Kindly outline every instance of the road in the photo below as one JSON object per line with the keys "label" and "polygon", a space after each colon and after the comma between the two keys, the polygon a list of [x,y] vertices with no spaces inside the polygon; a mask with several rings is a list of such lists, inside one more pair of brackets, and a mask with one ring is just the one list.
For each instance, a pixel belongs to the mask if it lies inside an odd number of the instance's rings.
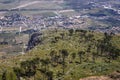
{"label": "road", "polygon": [[31,1],[33,2],[29,2],[18,6],[14,8],[11,9],[17,9],[25,7],[31,5],[39,3],[41,1]]}

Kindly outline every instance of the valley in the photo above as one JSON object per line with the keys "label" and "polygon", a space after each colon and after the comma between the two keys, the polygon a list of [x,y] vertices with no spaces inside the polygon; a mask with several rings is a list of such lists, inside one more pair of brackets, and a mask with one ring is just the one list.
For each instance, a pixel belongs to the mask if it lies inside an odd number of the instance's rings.
{"label": "valley", "polygon": [[120,5],[120,0],[74,0],[17,0],[0,0],[0,80],[94,80],[92,79],[99,80],[120,80]]}

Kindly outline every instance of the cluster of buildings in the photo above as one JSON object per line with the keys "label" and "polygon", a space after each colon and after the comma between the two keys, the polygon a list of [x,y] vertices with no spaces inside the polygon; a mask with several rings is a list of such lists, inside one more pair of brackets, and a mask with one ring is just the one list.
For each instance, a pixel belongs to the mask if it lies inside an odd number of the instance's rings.
{"label": "cluster of buildings", "polygon": [[39,30],[47,28],[61,27],[64,28],[76,28],[74,27],[78,28],[81,26],[79,25],[85,24],[84,18],[83,18],[80,16],[74,16],[70,17],[62,16],[46,17],[38,15],[35,15],[31,17],[24,16],[20,14],[15,13],[15,14],[10,15],[8,16],[4,16],[4,17],[0,19],[0,26],[9,27],[17,27],[21,29],[25,28],[29,28],[33,29],[37,30],[35,29]]}
{"label": "cluster of buildings", "polygon": [[[6,16],[0,18],[0,33],[3,29],[3,27],[12,28],[18,28],[19,33],[20,32],[25,31],[31,29],[35,30],[39,30],[39,31],[43,29],[52,28],[59,28],[57,27],[62,28],[68,29],[70,28],[77,29],[81,28],[79,29],[88,29],[86,28],[90,29],[88,28],[92,26],[87,24],[89,24],[87,20],[89,17],[89,19],[100,20],[105,19],[110,17],[108,16],[98,17],[94,17],[87,15],[77,15],[69,17],[67,16],[60,15],[49,17],[51,16],[47,17],[39,15],[28,16],[24,16],[24,15],[17,13],[13,13],[13,14]],[[97,27],[96,30],[103,31],[109,31],[109,30],[113,31],[117,30],[115,31],[120,32],[120,27],[116,27],[116,26],[110,29],[106,29]]]}

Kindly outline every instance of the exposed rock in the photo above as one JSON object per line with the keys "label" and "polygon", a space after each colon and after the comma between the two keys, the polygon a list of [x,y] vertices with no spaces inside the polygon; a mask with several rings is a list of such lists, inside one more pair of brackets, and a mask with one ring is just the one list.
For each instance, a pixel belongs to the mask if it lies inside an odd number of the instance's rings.
{"label": "exposed rock", "polygon": [[120,71],[117,71],[113,73],[108,76],[114,80],[120,80]]}
{"label": "exposed rock", "polygon": [[113,73],[108,76],[93,76],[85,78],[79,79],[82,80],[120,80],[120,71],[117,71]]}
{"label": "exposed rock", "polygon": [[105,76],[94,76],[90,77],[81,79],[79,80],[114,80],[110,78]]}
{"label": "exposed rock", "polygon": [[39,44],[43,43],[42,42],[42,41],[41,37],[42,33],[36,33],[32,34],[32,35],[28,43],[27,51],[33,48]]}

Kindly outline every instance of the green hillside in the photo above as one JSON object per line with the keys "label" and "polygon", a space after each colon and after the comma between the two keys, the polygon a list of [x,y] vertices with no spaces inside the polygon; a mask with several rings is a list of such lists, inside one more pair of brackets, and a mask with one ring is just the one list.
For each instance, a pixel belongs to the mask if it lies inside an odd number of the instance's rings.
{"label": "green hillside", "polygon": [[[38,46],[36,46],[25,54],[12,57],[6,57],[5,59],[1,60],[0,61],[1,62],[0,69],[0,80],[49,80],[78,80],[81,78],[89,76],[93,76],[108,75],[114,72],[120,72],[120,35],[110,34],[105,33],[105,34],[98,32],[81,30],[77,30],[69,29],[71,30],[56,29],[52,29],[50,30],[46,30],[42,32],[43,34],[37,37],[40,39],[33,43]],[[119,77],[115,77],[116,79]]]}

